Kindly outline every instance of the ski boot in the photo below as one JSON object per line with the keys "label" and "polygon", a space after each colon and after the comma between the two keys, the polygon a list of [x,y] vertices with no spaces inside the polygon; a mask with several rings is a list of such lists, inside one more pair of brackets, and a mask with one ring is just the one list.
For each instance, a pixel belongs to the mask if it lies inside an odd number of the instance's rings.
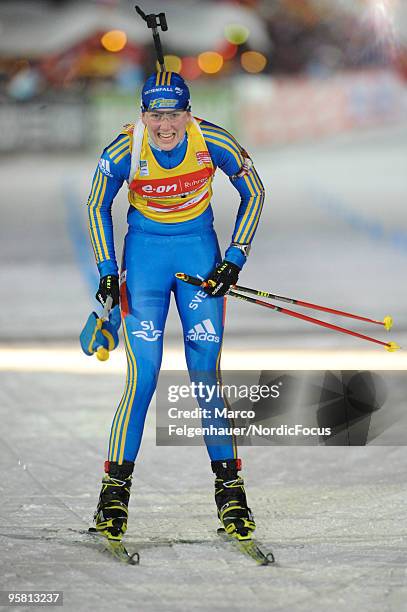
{"label": "ski boot", "polygon": [[94,514],[94,520],[96,531],[105,536],[110,540],[121,540],[127,529],[128,507],[134,462],[125,461],[120,465],[116,462],[105,461],[105,470],[106,474],[102,481],[102,487],[98,503],[97,508]]}
{"label": "ski boot", "polygon": [[231,459],[223,461],[211,461],[212,471],[216,474],[215,485],[215,499],[218,510],[218,516],[226,533],[240,540],[249,539],[256,526],[254,520],[251,510],[247,505],[243,479],[239,477],[237,472],[241,469],[241,459]]}

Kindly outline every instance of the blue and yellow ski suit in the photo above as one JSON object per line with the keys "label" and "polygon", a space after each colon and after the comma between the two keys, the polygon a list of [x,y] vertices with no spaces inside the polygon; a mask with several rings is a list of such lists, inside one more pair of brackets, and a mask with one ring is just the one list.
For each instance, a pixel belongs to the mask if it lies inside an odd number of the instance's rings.
{"label": "blue and yellow ski suit", "polygon": [[[204,120],[191,118],[184,139],[171,151],[160,150],[150,141],[147,130],[141,122],[126,126],[123,131],[103,152],[94,176],[88,203],[90,236],[100,276],[118,273],[114,246],[111,210],[113,201],[123,182],[127,181],[129,188],[128,232],[125,240],[120,278],[122,319],[128,366],[126,386],[112,423],[108,461],[134,461],[140,446],[146,413],[156,386],[162,358],[164,329],[172,291],[183,327],[186,361],[192,380],[205,373],[205,379],[216,381],[219,373],[226,299],[212,297],[195,287],[177,280],[174,275],[180,271],[195,277],[206,278],[222,259],[214,229],[211,203],[213,174],[218,166],[228,176],[240,195],[240,203],[230,245],[224,258],[242,267],[259,221],[264,199],[263,185],[246,152],[226,130]],[[234,438],[230,436],[220,444],[205,438],[211,461],[237,458]],[[230,422],[220,423],[218,418],[216,426],[230,426]]]}

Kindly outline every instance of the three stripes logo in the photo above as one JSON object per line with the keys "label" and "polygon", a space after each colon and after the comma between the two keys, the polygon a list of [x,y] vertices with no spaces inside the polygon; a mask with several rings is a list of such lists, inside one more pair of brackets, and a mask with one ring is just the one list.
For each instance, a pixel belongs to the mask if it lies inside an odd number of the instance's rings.
{"label": "three stripes logo", "polygon": [[107,176],[110,177],[114,176],[113,175],[111,172],[110,165],[110,161],[103,158],[101,158],[98,165],[101,172]]}
{"label": "three stripes logo", "polygon": [[221,339],[216,335],[216,331],[210,319],[205,319],[200,323],[196,324],[193,328],[188,331],[186,338],[187,341],[203,341],[219,343]]}
{"label": "three stripes logo", "polygon": [[140,324],[143,330],[133,331],[130,333],[143,340],[151,342],[157,341],[162,335],[162,330],[155,329],[153,321],[141,321]]}

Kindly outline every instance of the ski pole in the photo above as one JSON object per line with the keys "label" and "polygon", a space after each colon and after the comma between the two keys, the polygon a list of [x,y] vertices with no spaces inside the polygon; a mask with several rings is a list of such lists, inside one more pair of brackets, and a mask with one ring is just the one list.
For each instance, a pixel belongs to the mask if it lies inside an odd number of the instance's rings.
{"label": "ski pole", "polygon": [[257,290],[237,285],[233,287],[240,292],[252,294],[261,297],[270,298],[276,300],[312,309],[326,312],[362,321],[380,325],[383,325],[388,332],[393,324],[393,320],[391,316],[385,316],[383,321],[373,319],[358,315],[343,311],[296,299],[284,297],[267,292]]}
{"label": "ski pole", "polygon": [[[342,333],[350,335],[384,346],[387,351],[392,352],[400,348],[395,342],[388,342],[386,343],[366,335],[361,334],[326,322],[276,305],[243,295],[232,290],[228,290],[228,294],[232,297],[246,301],[287,315],[293,317]],[[178,279],[193,285],[205,288],[208,284],[207,282],[183,273],[177,273],[176,276]]]}
{"label": "ski pole", "polygon": [[[383,321],[373,319],[339,310],[300,300],[293,298],[289,298],[267,292],[236,285],[232,289],[245,293],[247,293],[261,297],[269,298],[316,310],[318,310],[330,313],[380,325],[384,326],[386,330],[390,330],[393,324],[393,320],[391,316],[385,316]],[[204,287],[206,282],[196,278],[183,275],[189,279],[181,279],[192,284]]]}
{"label": "ski pole", "polygon": [[240,294],[229,290],[228,295],[240,299],[271,309],[278,312],[321,326],[325,327],[332,330],[350,335],[384,346],[387,351],[392,352],[400,348],[395,342],[388,342],[386,343],[366,335],[361,334],[339,326],[334,325],[313,317],[310,317],[282,307]]}
{"label": "ski pole", "polygon": [[[103,322],[107,320],[112,306],[113,300],[111,296],[109,295],[106,300],[106,302],[104,306],[103,311],[100,317],[97,321],[97,326],[100,331],[102,327]],[[96,352],[97,358],[101,361],[105,361],[109,359],[109,350],[102,346],[98,346]]]}
{"label": "ski pole", "polygon": [[147,24],[148,28],[152,29],[153,38],[158,62],[160,66],[160,71],[164,73],[165,69],[164,58],[158,28],[161,27],[162,31],[167,31],[168,27],[165,15],[165,13],[153,14],[146,15],[140,7],[136,5],[135,8],[137,12],[143,19]]}

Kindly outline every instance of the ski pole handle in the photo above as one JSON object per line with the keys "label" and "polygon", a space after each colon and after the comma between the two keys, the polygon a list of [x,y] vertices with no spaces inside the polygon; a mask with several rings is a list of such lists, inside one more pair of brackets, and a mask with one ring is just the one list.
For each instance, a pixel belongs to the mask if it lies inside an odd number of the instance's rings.
{"label": "ski pole handle", "polygon": [[[98,320],[97,324],[99,329],[101,329],[104,321],[108,320],[109,314],[112,306],[113,300],[112,296],[109,295],[106,300],[101,316]],[[102,346],[98,346],[96,350],[96,355],[98,360],[103,361],[107,361],[109,358],[109,350]]]}
{"label": "ski pole handle", "polygon": [[204,288],[208,287],[209,286],[215,286],[216,282],[212,280],[205,281],[195,277],[193,277],[183,273],[176,273],[175,275],[178,279],[190,284]]}
{"label": "ski pole handle", "polygon": [[108,295],[100,319],[105,322],[108,318],[112,307],[113,301],[112,295]]}

